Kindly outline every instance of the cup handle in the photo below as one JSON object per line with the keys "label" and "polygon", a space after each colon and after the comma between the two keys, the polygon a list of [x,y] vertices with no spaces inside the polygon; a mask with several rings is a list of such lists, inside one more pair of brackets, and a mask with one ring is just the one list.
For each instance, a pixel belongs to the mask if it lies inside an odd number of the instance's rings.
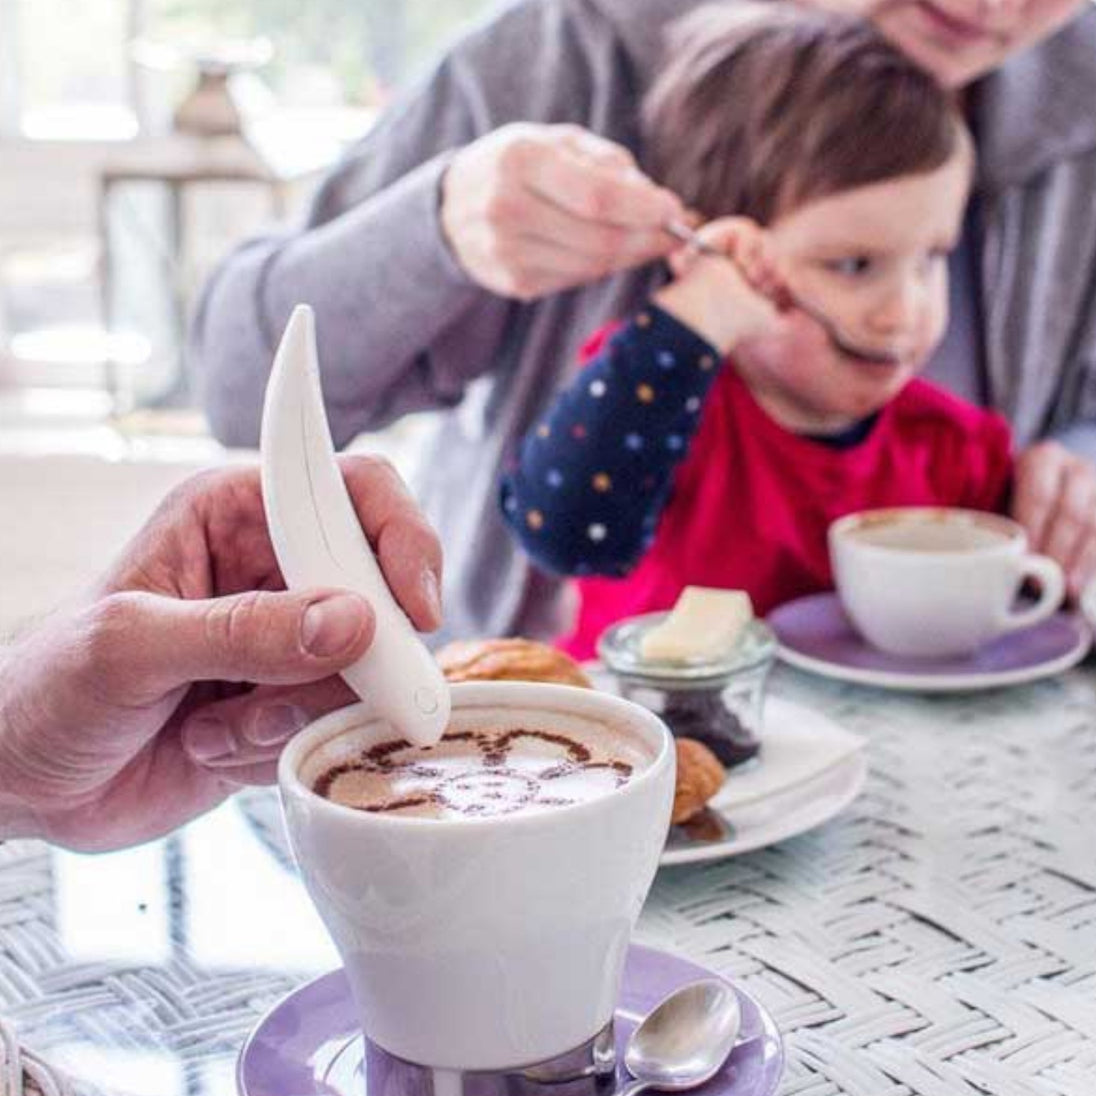
{"label": "cup handle", "polygon": [[1028,554],[1021,560],[1021,580],[1029,577],[1037,580],[1040,587],[1039,598],[1033,606],[1017,611],[1008,610],[1004,613],[1001,625],[1003,631],[1012,631],[1030,626],[1047,618],[1059,608],[1065,593],[1065,579],[1061,566],[1054,560],[1044,555]]}

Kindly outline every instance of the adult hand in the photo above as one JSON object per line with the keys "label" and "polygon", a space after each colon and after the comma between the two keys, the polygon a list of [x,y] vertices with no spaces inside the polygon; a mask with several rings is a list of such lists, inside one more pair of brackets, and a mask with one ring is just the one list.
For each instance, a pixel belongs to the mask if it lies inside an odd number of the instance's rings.
{"label": "adult hand", "polygon": [[[22,641],[0,654],[0,820],[5,836],[37,836],[70,847],[93,851],[136,843],[161,835],[216,804],[244,783],[273,781],[280,747],[305,721],[354,699],[335,673],[358,658],[371,643],[375,623],[370,605],[355,593],[325,589],[286,593],[267,531],[257,469],[216,472],[197,477],[171,493],[101,583],[79,605],[53,615]],[[440,624],[439,584],[441,556],[440,544],[389,464],[368,457],[343,460],[344,477],[362,523],[393,593],[419,629],[432,630]]]}
{"label": "adult hand", "polygon": [[669,221],[685,219],[685,211],[679,199],[641,174],[628,150],[576,126],[514,123],[487,134],[458,153],[447,170],[442,189],[441,224],[457,260],[477,283],[500,295],[527,300],[586,283],[666,254],[678,245],[662,227]]}
{"label": "adult hand", "polygon": [[1076,598],[1087,583],[1096,576],[1096,465],[1071,453],[1057,442],[1045,441],[1031,446],[1020,453],[1016,461],[1014,490],[1011,507],[1012,516],[1026,528],[1032,550],[1051,556],[1060,564],[1065,572],[1070,596]]}

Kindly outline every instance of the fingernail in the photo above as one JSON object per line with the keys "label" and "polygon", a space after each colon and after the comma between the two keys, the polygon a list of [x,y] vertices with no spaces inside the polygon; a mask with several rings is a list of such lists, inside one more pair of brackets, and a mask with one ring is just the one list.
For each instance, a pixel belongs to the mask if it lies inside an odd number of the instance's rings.
{"label": "fingernail", "polygon": [[228,726],[221,720],[214,717],[197,717],[188,722],[185,731],[185,746],[188,753],[197,761],[206,762],[229,756],[233,752],[233,740]]}
{"label": "fingernail", "polygon": [[352,594],[338,594],[311,604],[305,612],[301,627],[301,641],[305,650],[316,657],[333,657],[350,648],[360,637],[366,618],[366,612],[363,600]]}
{"label": "fingernail", "polygon": [[248,737],[254,744],[262,746],[272,746],[286,741],[307,723],[308,718],[303,709],[291,704],[280,703],[270,705],[257,710],[250,721],[247,732]]}
{"label": "fingernail", "polygon": [[441,594],[437,575],[431,569],[423,572],[422,583],[423,591],[429,608],[433,618],[436,622],[440,623],[442,616]]}

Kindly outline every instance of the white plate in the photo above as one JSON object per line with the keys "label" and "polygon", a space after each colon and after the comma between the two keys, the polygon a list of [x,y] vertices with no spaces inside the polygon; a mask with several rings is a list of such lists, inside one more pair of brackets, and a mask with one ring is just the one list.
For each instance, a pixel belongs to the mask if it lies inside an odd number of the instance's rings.
{"label": "white plate", "polygon": [[[843,811],[861,793],[869,767],[863,748],[815,775],[764,798],[741,806],[728,805],[735,795],[735,772],[731,769],[724,788],[709,804],[709,809],[726,828],[724,836],[710,840],[689,839],[683,827],[674,827],[660,863],[665,866],[692,863],[729,857],[768,846],[815,828]],[[757,764],[764,765],[765,743],[786,735],[808,732],[813,736],[847,739],[848,733],[828,717],[778,697],[769,697],[766,702],[761,756]]]}

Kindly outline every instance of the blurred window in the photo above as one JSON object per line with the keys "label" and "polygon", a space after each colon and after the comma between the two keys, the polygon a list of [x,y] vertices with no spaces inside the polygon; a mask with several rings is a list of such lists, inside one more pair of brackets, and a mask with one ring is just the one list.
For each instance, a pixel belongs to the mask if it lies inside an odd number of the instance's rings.
{"label": "blurred window", "polygon": [[487,9],[489,0],[337,0],[163,0],[0,0],[0,133],[47,139],[124,139],[137,134],[144,77],[131,43],[142,39],[187,56],[216,51],[222,43],[266,39],[273,45],[273,58],[261,71],[280,104],[291,106],[375,106],[424,67],[449,39]]}
{"label": "blurred window", "polygon": [[[91,416],[101,406],[109,362],[118,362],[148,379],[148,390],[184,403],[181,324],[172,321],[174,301],[186,305],[212,265],[241,237],[262,228],[263,204],[250,195],[214,188],[186,200],[191,225],[185,253],[174,251],[165,196],[139,183],[106,208],[99,198],[104,165],[131,152],[146,153],[169,131],[174,109],[194,86],[198,66],[212,61],[232,71],[232,95],[245,120],[248,141],[289,177],[331,162],[348,142],[358,137],[394,90],[415,78],[441,49],[495,0],[0,0],[0,248],[0,435],[9,427],[8,404],[26,405],[29,392],[44,393],[46,403],[70,415],[75,387],[87,392],[80,406]],[[103,285],[103,255],[109,251],[114,289]],[[296,195],[299,208],[312,184],[305,182]]]}

